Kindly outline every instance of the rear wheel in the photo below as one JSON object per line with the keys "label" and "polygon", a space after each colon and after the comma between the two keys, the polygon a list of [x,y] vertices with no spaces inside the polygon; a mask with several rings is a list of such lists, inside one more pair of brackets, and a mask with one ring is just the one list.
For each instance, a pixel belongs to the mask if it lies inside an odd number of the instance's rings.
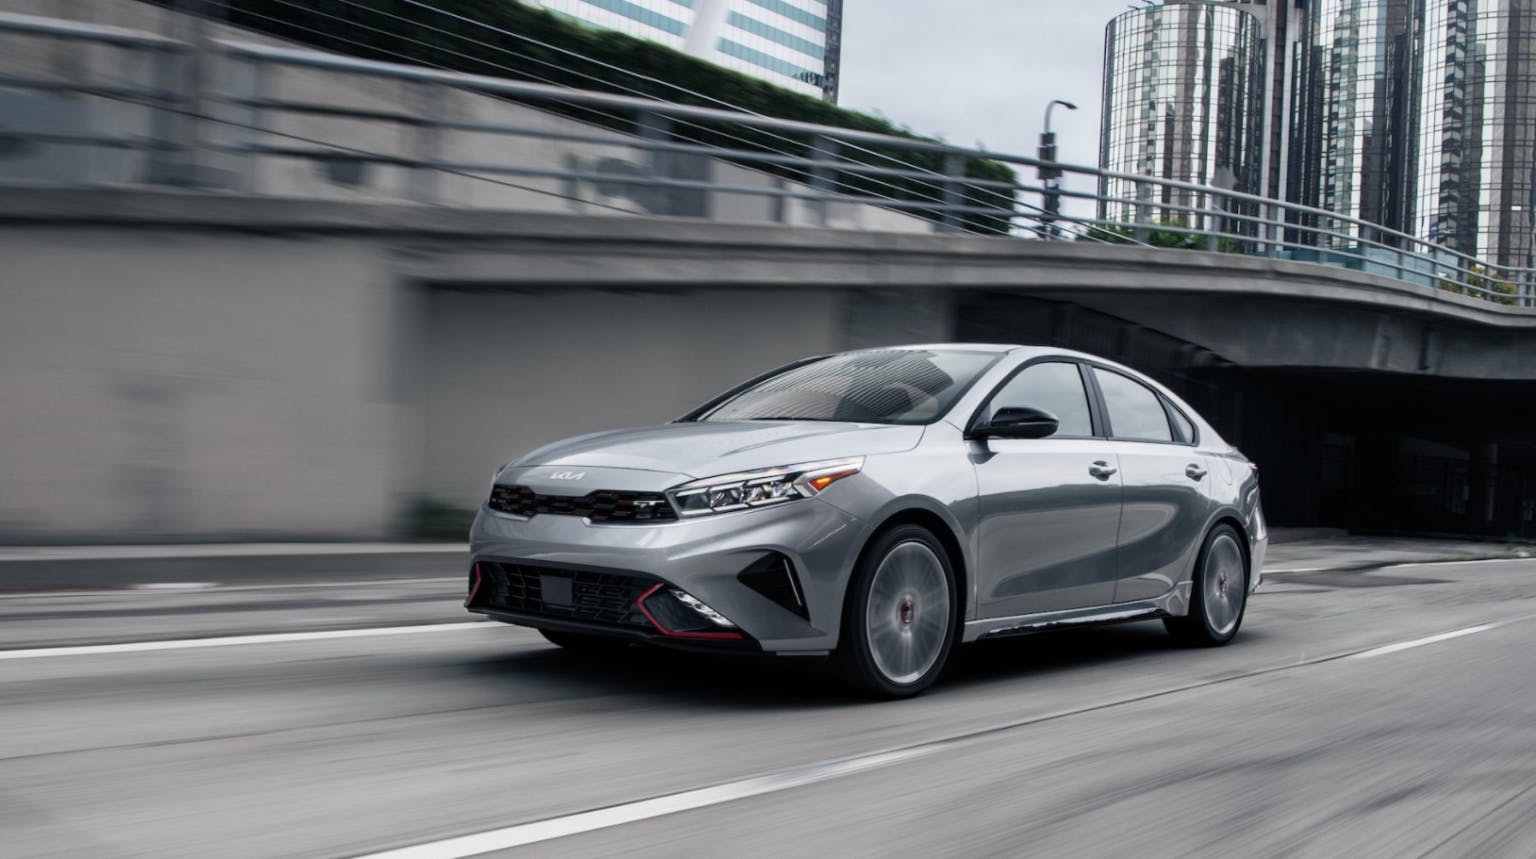
{"label": "rear wheel", "polygon": [[550,642],[564,649],[580,653],[594,653],[614,651],[626,647],[628,642],[621,639],[556,630],[540,629],[539,632]]}
{"label": "rear wheel", "polygon": [[1249,572],[1239,533],[1229,525],[1220,524],[1210,532],[1202,548],[1192,585],[1190,612],[1186,617],[1167,618],[1163,621],[1169,632],[1181,642],[1197,646],[1217,646],[1226,644],[1235,636],[1244,616],[1248,591]]}
{"label": "rear wheel", "polygon": [[845,603],[842,634],[835,658],[845,678],[859,689],[882,697],[899,698],[918,694],[934,682],[943,669],[954,642],[957,611],[955,577],[945,550],[931,532],[917,525],[902,525],[877,537],[856,566]]}

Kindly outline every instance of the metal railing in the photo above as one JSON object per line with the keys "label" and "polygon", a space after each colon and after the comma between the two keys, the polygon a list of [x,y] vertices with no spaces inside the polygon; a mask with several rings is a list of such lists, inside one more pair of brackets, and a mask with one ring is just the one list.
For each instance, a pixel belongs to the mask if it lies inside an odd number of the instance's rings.
{"label": "metal railing", "polygon": [[[52,165],[57,180],[86,184],[183,184],[232,188],[258,194],[404,200],[425,204],[547,208],[556,204],[629,214],[764,218],[789,223],[834,224],[833,207],[859,214],[867,228],[1006,235],[1021,240],[1063,240],[1195,249],[1348,267],[1423,286],[1428,296],[1459,293],[1503,305],[1536,305],[1536,271],[1477,257],[1346,215],[1218,188],[914,139],[696,106],[215,37],[206,29],[195,40],[31,16],[0,15],[0,39],[27,44],[0,59],[0,95],[11,92],[9,109],[0,111],[0,179],[32,178],[32,164]],[[96,54],[61,71],[47,59],[51,45]],[[975,168],[988,162],[1013,168],[1013,178],[988,178]],[[67,158],[60,152],[118,152],[119,159]],[[1061,171],[1059,189],[1036,179],[1042,169]],[[759,201],[754,215],[730,211],[743,200]],[[1061,213],[1048,210],[1048,193],[1069,201]]]}

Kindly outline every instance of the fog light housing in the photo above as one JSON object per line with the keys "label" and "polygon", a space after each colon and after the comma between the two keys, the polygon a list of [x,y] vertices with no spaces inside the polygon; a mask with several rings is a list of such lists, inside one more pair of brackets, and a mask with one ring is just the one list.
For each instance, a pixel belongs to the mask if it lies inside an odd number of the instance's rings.
{"label": "fog light housing", "polygon": [[645,591],[637,600],[637,607],[658,631],[667,637],[706,639],[739,639],[744,638],[734,623],[714,609],[692,595],[662,583],[657,583]]}

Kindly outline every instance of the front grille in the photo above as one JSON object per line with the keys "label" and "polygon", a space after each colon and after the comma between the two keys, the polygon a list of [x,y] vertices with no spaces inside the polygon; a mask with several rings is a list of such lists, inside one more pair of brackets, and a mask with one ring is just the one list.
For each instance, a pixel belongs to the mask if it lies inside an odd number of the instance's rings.
{"label": "front grille", "polygon": [[650,627],[649,622],[636,605],[637,601],[656,580],[647,577],[623,573],[577,570],[506,561],[479,561],[483,581],[470,607],[475,608],[500,609],[533,615],[628,627]]}
{"label": "front grille", "polygon": [[538,494],[528,487],[498,485],[493,488],[488,505],[493,510],[527,518],[541,514],[569,515],[587,518],[590,522],[613,523],[645,523],[677,520],[677,515],[663,493],[596,490],[583,496],[562,496]]}

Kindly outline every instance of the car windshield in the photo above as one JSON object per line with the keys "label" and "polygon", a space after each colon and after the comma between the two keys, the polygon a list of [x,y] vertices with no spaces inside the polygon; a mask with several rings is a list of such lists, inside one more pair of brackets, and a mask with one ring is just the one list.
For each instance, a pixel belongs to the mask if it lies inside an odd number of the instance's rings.
{"label": "car windshield", "polygon": [[696,418],[707,421],[780,420],[841,421],[898,424],[930,423],[944,414],[981,373],[1000,357],[995,353],[955,350],[882,350],[840,354],[786,370],[737,393]]}

